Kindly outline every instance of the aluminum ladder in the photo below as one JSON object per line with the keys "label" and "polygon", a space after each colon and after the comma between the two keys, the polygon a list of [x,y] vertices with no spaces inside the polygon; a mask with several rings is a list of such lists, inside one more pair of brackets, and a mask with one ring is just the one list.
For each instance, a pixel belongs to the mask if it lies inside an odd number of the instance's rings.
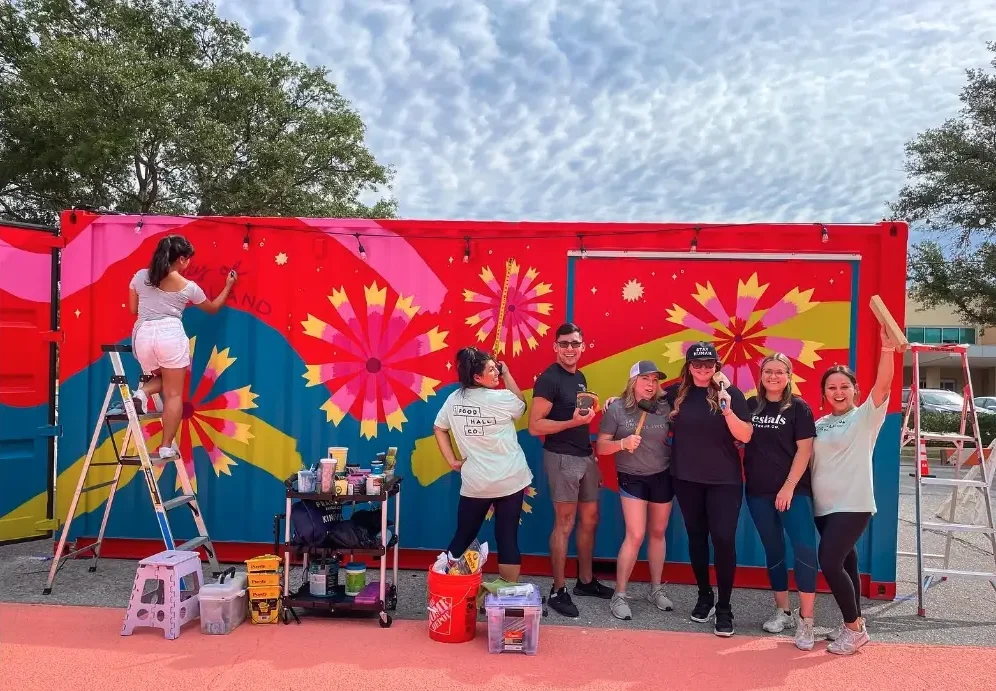
{"label": "aluminum ladder", "polygon": [[[110,356],[113,370],[100,413],[58,543],[43,593],[50,594],[55,577],[64,559],[93,550],[93,563],[88,570],[95,573],[113,502],[124,466],[138,466],[143,474],[166,550],[194,550],[203,546],[214,574],[221,572],[216,554],[184,464],[178,453],[171,458],[161,459],[158,454],[149,452],[141,421],[161,418],[162,404],[160,396],[155,393],[151,398],[158,412],[148,412],[139,416],[134,405],[120,353],[131,353],[131,345],[102,345],[102,351]],[[103,487],[110,487],[97,540],[93,543],[64,554],[68,535],[81,495]],[[167,513],[181,507],[188,507],[199,535],[181,544],[176,544]],[[182,492],[171,499],[163,500],[155,475],[155,466],[164,466],[171,461],[174,465]],[[112,462],[94,462],[93,458],[104,424],[107,428],[116,459]],[[86,486],[89,469],[100,466],[116,466],[112,480]],[[125,423],[127,427],[120,449],[115,440],[112,423]],[[115,389],[121,397],[123,413],[108,412]],[[134,455],[128,455],[129,445],[137,440]],[[142,374],[142,382],[152,379],[151,375]],[[175,440],[172,448],[178,449]]]}
{"label": "aluminum ladder", "polygon": [[[993,503],[990,491],[996,471],[996,455],[982,444],[968,358],[968,344],[930,345],[911,343],[913,371],[910,395],[904,419],[901,447],[912,443],[917,455],[914,465],[915,493],[916,552],[897,551],[898,556],[915,558],[917,565],[917,586],[918,616],[926,617],[925,593],[936,578],[944,580],[950,577],[987,580],[996,591],[996,526]],[[926,352],[960,356],[964,383],[963,402],[958,433],[942,433],[926,432],[921,429],[920,390],[919,382],[920,354]],[[955,533],[971,533],[987,535],[993,551],[993,569],[988,571],[971,571],[951,567],[951,549]],[[954,447],[954,477],[944,478],[924,473],[919,457],[921,444],[928,441],[947,443]],[[923,490],[925,486],[951,487],[952,493],[949,510],[944,521],[924,521],[923,516]],[[985,512],[984,522],[959,524],[954,521],[961,489],[967,492],[980,492]],[[962,476],[965,444],[971,444],[979,458],[979,472],[976,478]],[[945,535],[944,554],[925,553],[923,543],[924,531],[940,532]],[[939,566],[931,566],[924,563],[928,560],[943,560]]]}

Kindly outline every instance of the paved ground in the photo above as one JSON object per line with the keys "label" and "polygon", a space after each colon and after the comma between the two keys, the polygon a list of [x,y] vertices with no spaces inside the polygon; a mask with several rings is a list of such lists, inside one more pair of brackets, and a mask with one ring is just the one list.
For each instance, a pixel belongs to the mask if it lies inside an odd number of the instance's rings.
{"label": "paved ground", "polygon": [[[916,580],[913,560],[900,558],[896,602],[865,600],[863,607],[873,639],[885,642],[996,646],[996,592],[984,581],[961,580],[940,582],[927,592],[927,618],[916,617]],[[69,561],[58,574],[53,595],[42,596],[51,551],[48,544],[40,542],[0,547],[0,602],[50,603],[123,607],[127,604],[136,562],[120,560],[101,560],[98,573],[87,573],[88,560]],[[609,615],[606,602],[576,597],[582,616],[574,621],[550,612],[549,623],[608,629],[658,629],[670,631],[703,631],[703,626],[689,621],[687,615],[695,601],[695,588],[687,585],[669,585],[668,592],[677,610],[662,614],[645,601],[634,601],[634,621],[620,622]],[[760,624],[768,617],[772,604],[767,591],[740,589],[733,595],[738,632],[759,633]],[[400,576],[397,619],[425,619],[425,573],[405,572]],[[953,560],[961,569],[993,570],[992,547],[986,539],[973,534],[959,536],[953,547]],[[914,549],[914,499],[912,482],[903,468],[900,501],[900,550]],[[817,625],[824,632],[840,621],[831,597],[823,594],[818,598]],[[947,491],[932,488],[924,500],[930,514],[941,504]],[[927,546],[930,551],[942,551],[942,536],[928,535]],[[637,597],[646,592],[646,584],[637,584],[631,589]],[[549,579],[529,579],[549,590]],[[300,582],[299,569],[292,578]]]}

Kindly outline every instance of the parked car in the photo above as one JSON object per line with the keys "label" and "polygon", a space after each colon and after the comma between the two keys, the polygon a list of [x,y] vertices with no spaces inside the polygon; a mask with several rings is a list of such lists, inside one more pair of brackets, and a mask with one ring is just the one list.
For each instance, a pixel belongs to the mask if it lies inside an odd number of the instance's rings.
{"label": "parked car", "polygon": [[[942,389],[931,389],[923,388],[919,390],[921,406],[921,410],[930,412],[951,413],[960,414],[965,401],[962,395],[955,392]],[[975,398],[977,414],[982,415],[996,414],[996,406],[991,410],[979,404],[979,397]],[[902,394],[904,411],[908,404],[910,396],[910,389],[904,389]],[[988,398],[996,403],[996,398]]]}
{"label": "parked car", "polygon": [[996,413],[996,397],[990,396],[979,396],[974,398],[975,406],[980,410],[984,409]]}

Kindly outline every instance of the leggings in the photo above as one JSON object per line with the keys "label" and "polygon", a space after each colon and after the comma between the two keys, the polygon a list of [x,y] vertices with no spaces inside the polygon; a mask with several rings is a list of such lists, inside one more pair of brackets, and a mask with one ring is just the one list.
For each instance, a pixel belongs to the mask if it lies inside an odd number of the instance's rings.
{"label": "leggings", "polygon": [[717,607],[729,609],[736,569],[736,533],[743,496],[743,485],[716,485],[685,481],[674,478],[674,490],[685,524],[689,542],[689,554],[700,597],[713,598],[709,572],[709,539],[712,539],[718,594]]}
{"label": "leggings", "polygon": [[844,623],[853,623],[861,616],[860,597],[860,584],[857,554],[855,548],[857,542],[871,519],[871,513],[838,512],[814,518],[820,535],[820,542],[818,556],[820,566],[843,617]]}
{"label": "leggings", "polygon": [[799,593],[815,593],[817,570],[817,538],[814,523],[812,499],[805,495],[793,496],[788,511],[780,512],[775,506],[775,497],[770,495],[747,496],[747,504],[762,543],[766,558],[766,563],[772,590],[776,592],[786,592],[789,588],[785,541],[785,534],[790,539],[794,556],[794,573]]}
{"label": "leggings", "polygon": [[494,506],[495,537],[498,550],[498,563],[506,565],[518,565],[522,562],[518,544],[518,531],[524,493],[524,489],[513,494],[497,498],[473,498],[460,495],[457,512],[457,527],[453,538],[448,548],[450,554],[457,558],[463,554],[477,536],[490,508]]}

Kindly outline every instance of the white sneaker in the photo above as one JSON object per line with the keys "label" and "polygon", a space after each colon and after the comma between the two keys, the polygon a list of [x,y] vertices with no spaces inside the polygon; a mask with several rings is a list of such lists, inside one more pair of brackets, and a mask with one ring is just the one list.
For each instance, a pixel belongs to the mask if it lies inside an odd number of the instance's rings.
{"label": "white sneaker", "polygon": [[810,618],[801,617],[796,609],[796,630],[794,638],[794,642],[797,648],[805,651],[812,650],[815,642],[814,627],[814,620]]}
{"label": "white sneaker", "polygon": [[673,611],[673,602],[665,595],[663,584],[650,592],[647,599],[662,611]]}
{"label": "white sneaker", "polygon": [[859,632],[844,626],[838,637],[827,646],[827,651],[834,654],[843,655],[850,655],[856,652],[861,647],[869,642],[870,638],[863,623]]}
{"label": "white sneaker", "polygon": [[846,628],[842,622],[835,628],[826,634],[826,640],[833,641],[837,639],[841,634],[843,629]]}
{"label": "white sneaker", "polygon": [[777,607],[774,613],[762,626],[762,629],[771,633],[779,633],[788,628],[795,628],[796,624],[794,616]]}
{"label": "white sneaker", "polygon": [[177,455],[173,447],[168,447],[164,446],[160,447],[158,452],[159,458],[164,460],[173,458]]}
{"label": "white sneaker", "polygon": [[631,609],[627,601],[627,596],[617,593],[612,596],[610,603],[610,610],[613,616],[621,620],[632,620],[632,614]]}

